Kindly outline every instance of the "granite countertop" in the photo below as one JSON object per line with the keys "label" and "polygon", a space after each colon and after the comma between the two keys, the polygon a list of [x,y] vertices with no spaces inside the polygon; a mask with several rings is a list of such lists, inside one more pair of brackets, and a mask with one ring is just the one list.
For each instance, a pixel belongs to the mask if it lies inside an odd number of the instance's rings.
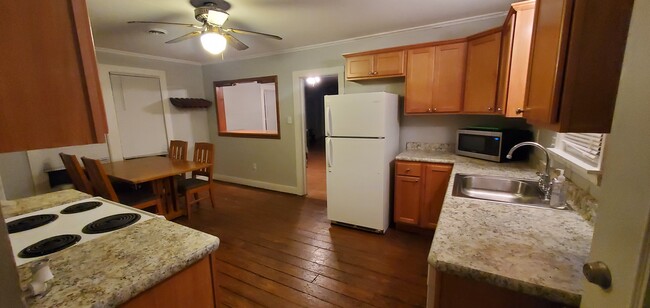
{"label": "granite countertop", "polygon": [[[113,307],[125,302],[203,258],[218,248],[220,238],[159,218],[154,218],[114,232],[108,235],[66,249],[48,256],[54,278],[48,282],[52,289],[44,297],[27,300],[28,307]],[[26,208],[37,208],[41,209],[79,200],[77,194],[69,191],[64,193],[60,192],[49,202],[49,206],[43,207],[49,194],[23,199],[16,204]],[[18,267],[21,287],[25,288],[31,277],[30,262]],[[10,205],[2,208],[13,211]],[[30,199],[39,206],[30,205]]]}
{"label": "granite countertop", "polygon": [[1,208],[4,218],[8,218],[60,205],[92,197],[91,195],[72,189],[68,189],[66,190],[58,191],[25,198],[7,201],[0,201]]}
{"label": "granite countertop", "polygon": [[456,173],[481,174],[536,179],[535,170],[524,163],[496,163],[454,155],[448,152],[409,150],[397,155],[396,160],[454,164],[438,224],[427,261],[438,270],[473,279],[520,292],[571,305],[579,305],[583,291],[582,280],[582,267],[589,255],[593,231],[593,227],[576,212],[508,205],[502,203],[451,196]]}

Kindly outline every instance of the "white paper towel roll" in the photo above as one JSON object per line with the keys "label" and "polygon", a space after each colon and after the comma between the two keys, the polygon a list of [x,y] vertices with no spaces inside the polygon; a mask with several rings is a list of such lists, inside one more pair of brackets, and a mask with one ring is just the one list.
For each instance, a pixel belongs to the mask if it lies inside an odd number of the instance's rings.
{"label": "white paper towel roll", "polygon": [[47,262],[43,262],[40,264],[36,265],[33,269],[32,281],[37,282],[43,282],[43,283],[53,278],[53,275],[51,271]]}

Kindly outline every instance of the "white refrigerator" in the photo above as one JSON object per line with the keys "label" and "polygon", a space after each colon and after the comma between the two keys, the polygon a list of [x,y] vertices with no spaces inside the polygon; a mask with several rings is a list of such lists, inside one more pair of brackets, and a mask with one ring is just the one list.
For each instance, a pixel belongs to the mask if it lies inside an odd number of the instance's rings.
{"label": "white refrigerator", "polygon": [[390,93],[379,92],[325,96],[326,159],[327,169],[327,208],[328,218],[333,223],[380,233],[384,233],[389,225],[391,165],[399,149],[399,129],[398,96]]}

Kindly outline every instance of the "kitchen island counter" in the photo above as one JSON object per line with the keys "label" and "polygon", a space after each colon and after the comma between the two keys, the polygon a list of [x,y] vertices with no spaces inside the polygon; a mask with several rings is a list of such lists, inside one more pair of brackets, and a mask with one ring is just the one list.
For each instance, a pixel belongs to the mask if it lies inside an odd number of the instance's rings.
{"label": "kitchen island counter", "polygon": [[[181,271],[202,259],[211,255],[219,246],[219,238],[160,218],[154,218],[116,231],[105,236],[79,244],[48,256],[54,278],[47,283],[51,285],[51,290],[44,297],[26,300],[29,307],[111,307],[119,305]],[[18,267],[21,287],[25,288],[31,279],[30,262]],[[58,198],[50,207],[78,200],[73,193],[67,192],[73,199]],[[42,204],[43,196],[36,196],[33,200]],[[29,200],[22,200],[23,204],[29,203]]]}
{"label": "kitchen island counter", "polygon": [[438,152],[415,150],[408,150],[396,156],[397,160],[437,163],[453,163],[454,165],[438,223],[427,262],[436,270],[487,283],[519,292],[570,305],[579,305],[583,288],[582,266],[588,258],[594,228],[576,212],[527,207],[452,196],[455,173],[479,174],[530,179],[536,179],[535,171],[525,163],[496,163],[458,156],[448,152]]}

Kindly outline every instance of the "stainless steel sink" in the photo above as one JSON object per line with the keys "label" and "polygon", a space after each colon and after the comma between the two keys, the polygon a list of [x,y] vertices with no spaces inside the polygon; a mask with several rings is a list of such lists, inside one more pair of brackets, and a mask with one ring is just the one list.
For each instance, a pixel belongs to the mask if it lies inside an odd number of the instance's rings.
{"label": "stainless steel sink", "polygon": [[452,195],[467,198],[487,200],[517,205],[538,207],[551,209],[548,201],[544,201],[542,192],[538,189],[538,181],[483,175],[456,174],[454,181],[454,185]]}

